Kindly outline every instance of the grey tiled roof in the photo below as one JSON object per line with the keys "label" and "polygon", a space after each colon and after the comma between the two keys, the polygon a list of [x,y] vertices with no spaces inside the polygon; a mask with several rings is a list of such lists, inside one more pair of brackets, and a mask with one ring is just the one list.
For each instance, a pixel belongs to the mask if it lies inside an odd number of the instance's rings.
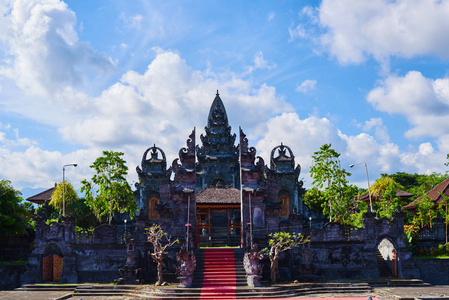
{"label": "grey tiled roof", "polygon": [[240,190],[234,188],[228,187],[211,187],[198,191],[196,197],[196,203],[201,204],[240,204]]}

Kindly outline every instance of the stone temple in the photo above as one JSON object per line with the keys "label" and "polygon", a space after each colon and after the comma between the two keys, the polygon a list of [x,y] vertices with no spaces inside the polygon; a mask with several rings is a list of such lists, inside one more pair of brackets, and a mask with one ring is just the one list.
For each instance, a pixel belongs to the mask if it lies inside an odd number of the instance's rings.
{"label": "stone temple", "polygon": [[155,145],[144,152],[141,164],[137,169],[139,180],[136,191],[141,217],[145,217],[148,221],[160,224],[164,230],[173,236],[184,238],[187,223],[194,242],[199,246],[236,246],[246,244],[249,238],[246,233],[252,231],[254,239],[261,238],[266,239],[267,234],[281,230],[296,228],[298,233],[301,215],[308,218],[311,212],[302,202],[303,188],[298,179],[301,169],[295,162],[295,157],[291,149],[282,143],[271,151],[269,166],[256,153],[256,148],[248,146],[248,141],[241,128],[238,137],[232,133],[225,107],[217,91],[209,112],[205,134],[200,136],[201,143],[197,145],[194,129],[187,141],[187,146],[179,150],[179,156],[169,167],[163,150]]}
{"label": "stone temple", "polygon": [[[144,230],[156,222],[171,236],[181,241],[166,254],[164,272],[175,275],[177,253],[183,243],[190,250],[201,247],[228,246],[240,247],[242,252],[255,242],[262,247],[267,246],[268,234],[281,231],[301,233],[311,239],[307,244],[287,252],[279,260],[280,279],[288,281],[297,278],[306,281],[352,278],[377,279],[381,277],[420,278],[432,283],[447,283],[447,265],[440,260],[429,269],[428,260],[416,259],[411,256],[412,252],[407,246],[404,230],[404,214],[400,208],[394,213],[392,220],[381,218],[369,210],[362,217],[363,228],[346,227],[334,222],[325,223],[326,219],[308,208],[302,201],[304,190],[298,178],[301,170],[291,149],[281,143],[272,150],[267,164],[256,153],[256,149],[248,146],[248,140],[241,128],[237,134],[231,132],[225,107],[217,91],[210,109],[205,130],[197,144],[195,128],[188,138],[185,147],[180,149],[178,157],[169,165],[163,150],[155,145],[144,151],[141,163],[137,168],[139,181],[136,185],[135,195],[139,210],[137,217],[126,225],[124,215],[116,215],[112,225],[103,224],[92,230],[77,229],[71,216],[62,217],[62,222],[46,223],[45,215],[35,215],[36,238],[26,271],[21,275],[21,283],[58,282],[110,282],[122,275],[131,281],[137,279],[127,274],[139,270],[139,280],[154,282],[156,268],[149,254],[151,248]],[[432,228],[424,228],[419,232],[420,242],[417,247],[438,247],[446,238],[445,225],[442,217],[437,217]],[[269,264],[264,263],[264,278],[268,278]],[[438,278],[432,277],[433,273],[446,275]]]}

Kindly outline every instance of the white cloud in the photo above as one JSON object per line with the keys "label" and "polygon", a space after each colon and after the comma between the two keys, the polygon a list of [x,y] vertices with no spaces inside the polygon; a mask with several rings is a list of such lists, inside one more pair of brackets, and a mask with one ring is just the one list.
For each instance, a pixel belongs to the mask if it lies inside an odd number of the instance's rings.
{"label": "white cloud", "polygon": [[[8,63],[0,67],[0,74],[12,79],[22,89],[31,95],[44,97],[48,100],[54,99],[68,88],[83,86],[86,82],[87,78],[99,70],[107,71],[113,68],[108,57],[95,51],[86,43],[79,41],[75,30],[76,20],[75,14],[68,8],[66,3],[56,0],[14,1],[1,4],[0,25],[0,41],[3,46],[0,50],[8,59]],[[61,97],[60,102],[65,100]]]}
{"label": "white cloud", "polygon": [[449,34],[449,1],[421,0],[360,0],[356,1],[348,0],[323,0],[319,8],[320,25],[327,31],[321,38],[322,43],[339,62],[344,64],[351,63],[360,63],[370,56],[383,64],[388,64],[389,56],[395,56],[409,58],[424,55],[434,55],[444,58],[449,58],[449,40],[446,38]]}
{"label": "white cloud", "polygon": [[317,80],[312,80],[308,79],[306,80],[305,80],[298,85],[297,84],[296,91],[303,93],[307,93],[311,91],[316,89]]}
{"label": "white cloud", "polygon": [[268,12],[267,19],[268,21],[272,21],[274,19],[275,15],[275,13],[274,12],[270,12],[269,14]]}
{"label": "white cloud", "polygon": [[425,136],[438,137],[448,132],[449,128],[449,95],[447,92],[449,89],[449,80],[446,78],[434,80],[426,78],[419,72],[415,71],[410,71],[403,77],[390,75],[375,88],[368,93],[367,99],[376,109],[390,113],[403,115],[413,127],[405,133],[406,137],[420,137]]}
{"label": "white cloud", "polygon": [[374,128],[374,134],[376,138],[377,139],[384,142],[389,142],[390,140],[387,127],[383,124],[383,122],[381,118],[372,118],[368,120],[362,125],[361,126],[364,131],[369,132]]}
{"label": "white cloud", "polygon": [[119,82],[109,87],[98,97],[88,102],[90,106],[84,108],[85,115],[74,124],[67,124],[59,130],[65,139],[92,147],[109,147],[122,144],[138,147],[143,152],[145,147],[156,142],[174,158],[178,151],[185,143],[186,138],[194,126],[202,128],[206,122],[209,108],[218,88],[229,114],[235,116],[234,122],[241,121],[240,125],[256,129],[260,124],[260,120],[266,120],[283,111],[288,111],[292,109],[281,97],[277,96],[274,88],[263,85],[255,87],[248,82],[231,75],[228,79],[218,79],[216,75],[193,70],[179,55],[172,52],[164,52],[159,50],[157,55],[143,74],[132,71],[125,73]]}
{"label": "white cloud", "polygon": [[290,38],[289,39],[290,42],[298,38],[303,38],[307,37],[307,34],[303,24],[300,24],[295,27],[292,25],[288,28]]}
{"label": "white cloud", "polygon": [[276,67],[276,64],[271,64],[266,60],[264,58],[262,51],[258,51],[254,57],[254,61],[253,65],[249,66],[247,69],[248,70],[241,75],[244,76],[248,75],[252,73],[256,70],[261,69],[268,69],[268,70],[272,69]]}

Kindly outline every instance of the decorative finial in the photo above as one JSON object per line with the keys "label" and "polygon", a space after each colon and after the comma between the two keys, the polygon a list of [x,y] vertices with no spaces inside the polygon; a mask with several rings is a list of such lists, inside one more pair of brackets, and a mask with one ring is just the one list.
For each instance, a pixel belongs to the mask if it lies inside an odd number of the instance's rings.
{"label": "decorative finial", "polygon": [[217,88],[217,91],[216,96],[218,97],[219,96],[219,92]]}

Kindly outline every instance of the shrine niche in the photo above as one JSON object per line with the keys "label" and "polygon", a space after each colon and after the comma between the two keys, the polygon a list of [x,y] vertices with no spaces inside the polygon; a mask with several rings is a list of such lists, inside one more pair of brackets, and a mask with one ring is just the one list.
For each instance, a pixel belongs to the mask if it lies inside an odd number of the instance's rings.
{"label": "shrine niche", "polygon": [[280,218],[288,218],[290,214],[290,196],[289,196],[287,191],[283,190],[279,193],[278,200],[278,202],[280,206],[280,210],[279,215]]}
{"label": "shrine niche", "polygon": [[160,203],[160,198],[157,196],[151,196],[148,200],[148,220],[157,220],[159,219],[158,206]]}

